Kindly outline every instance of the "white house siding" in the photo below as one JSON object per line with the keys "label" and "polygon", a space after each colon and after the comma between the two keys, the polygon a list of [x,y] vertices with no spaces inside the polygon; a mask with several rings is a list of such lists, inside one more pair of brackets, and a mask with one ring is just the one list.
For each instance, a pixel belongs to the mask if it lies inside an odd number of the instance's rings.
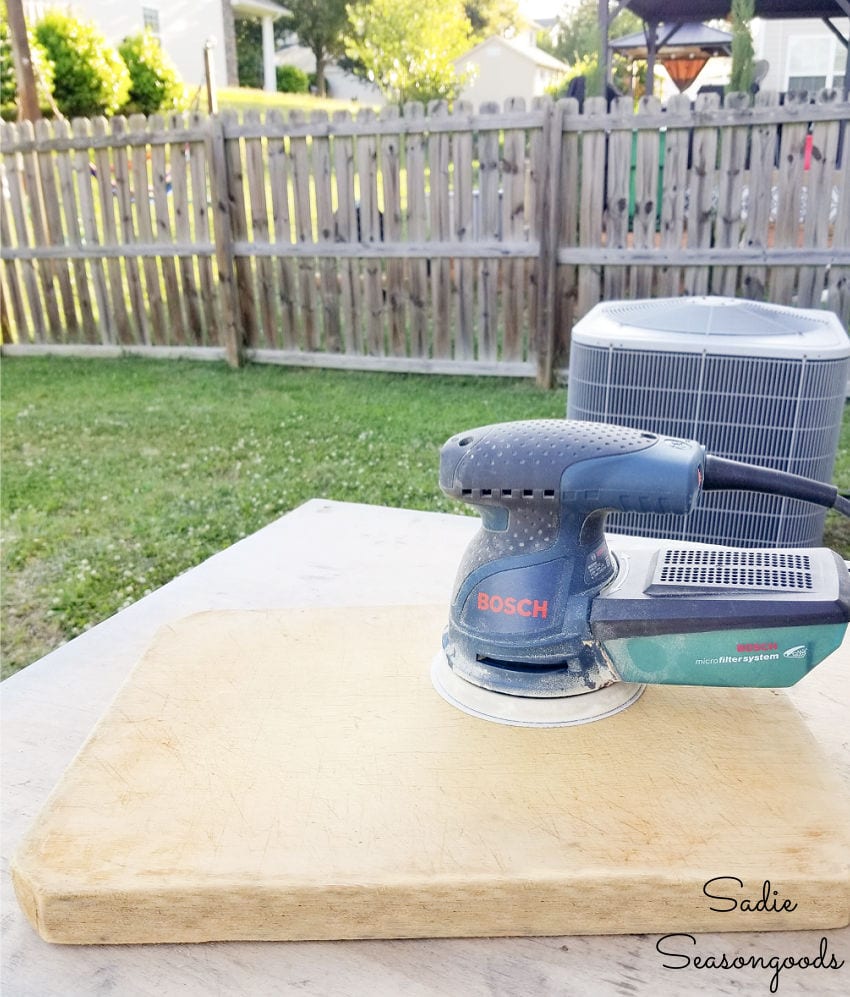
{"label": "white house siding", "polygon": [[[113,0],[73,0],[69,4],[56,3],[57,7],[68,6],[80,17],[94,22],[111,43],[117,45],[125,37],[143,30],[145,23],[144,10],[155,13],[159,24],[159,36],[162,47],[172,60],[183,82],[190,86],[201,85],[204,80],[204,43],[211,36],[216,42],[214,57],[216,82],[218,86],[226,86],[226,74],[224,44],[224,29],[221,0],[150,0],[146,2],[117,2]],[[28,17],[47,5],[42,3],[27,8]]]}
{"label": "white house siding", "polygon": [[[761,84],[761,89],[781,91],[798,88],[793,85],[802,78],[807,77],[825,81],[823,85],[840,87],[843,82],[846,51],[835,36],[819,19],[795,19],[791,20],[759,20],[754,23],[754,45],[756,58],[768,60],[769,71]],[[846,28],[846,22],[838,27]]]}
{"label": "white house siding", "polygon": [[495,101],[501,104],[508,98],[521,97],[530,102],[533,97],[542,95],[550,85],[558,82],[563,73],[545,66],[539,65],[531,52],[503,43],[497,37],[487,40],[469,52],[454,61],[459,75],[471,68],[474,72],[474,79],[462,92],[462,98],[473,103],[476,107],[485,102]]}

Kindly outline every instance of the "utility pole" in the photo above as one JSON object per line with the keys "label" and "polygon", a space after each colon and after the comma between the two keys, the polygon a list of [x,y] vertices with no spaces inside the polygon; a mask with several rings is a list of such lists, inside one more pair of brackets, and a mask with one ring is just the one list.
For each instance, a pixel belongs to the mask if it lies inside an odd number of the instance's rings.
{"label": "utility pole", "polygon": [[598,17],[600,44],[599,53],[599,63],[602,80],[601,85],[602,89],[600,96],[607,98],[609,77],[609,39],[610,21],[608,0],[598,0]]}
{"label": "utility pole", "polygon": [[7,0],[7,11],[13,59],[16,77],[18,101],[18,115],[20,120],[35,120],[41,117],[38,101],[34,74],[23,9],[22,0]]}

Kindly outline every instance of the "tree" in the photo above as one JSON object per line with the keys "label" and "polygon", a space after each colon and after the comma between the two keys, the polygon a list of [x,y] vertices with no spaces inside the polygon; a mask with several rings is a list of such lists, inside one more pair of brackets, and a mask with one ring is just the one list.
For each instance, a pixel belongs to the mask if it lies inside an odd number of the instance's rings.
{"label": "tree", "polygon": [[480,40],[495,34],[500,35],[504,34],[507,29],[516,26],[519,19],[519,10],[517,0],[466,0],[463,4],[464,11],[471,25],[473,39]]}
{"label": "tree", "polygon": [[[542,44],[549,52],[569,65],[580,69],[580,74],[586,77],[588,95],[603,93],[603,73],[599,63],[600,41],[598,0],[582,0],[579,5],[566,11],[558,20],[556,42],[552,45]],[[630,33],[643,30],[643,23],[636,15],[625,8],[613,13],[611,24],[614,37],[621,37]],[[627,61],[615,54],[612,60],[612,76],[617,87],[624,91],[628,89],[630,76]]]}
{"label": "tree", "polygon": [[286,0],[285,5],[290,14],[281,18],[275,24],[276,33],[291,32],[297,36],[300,43],[311,50],[316,62],[316,90],[321,97],[326,95],[325,69],[329,58],[342,56],[345,51],[344,35],[348,24],[347,0]]}
{"label": "tree", "polygon": [[346,46],[347,55],[362,64],[368,76],[389,99],[400,105],[411,100],[426,102],[437,99],[452,99],[456,97],[464,81],[455,71],[453,60],[469,49],[471,26],[460,0],[357,0],[349,9],[350,33]]}
{"label": "tree", "polygon": [[[8,31],[8,41],[11,52],[13,69],[20,108],[20,115],[23,120],[35,120],[41,116],[30,44],[21,0],[12,0],[7,6],[4,2],[1,19],[4,30]],[[1,72],[6,67],[0,67]]]}
{"label": "tree", "polygon": [[[0,0],[0,117],[4,120],[33,120],[31,96],[26,99],[20,87],[17,66],[18,61],[14,56],[14,51],[12,18],[6,18],[7,9],[5,0]],[[43,48],[33,37],[31,30],[26,28],[26,56],[35,84],[35,95],[37,106],[36,118],[55,109],[52,98],[53,80],[53,68]]]}
{"label": "tree", "polygon": [[732,64],[729,87],[730,91],[749,93],[753,84],[755,64],[754,59],[754,48],[750,28],[750,23],[754,15],[754,0],[732,0],[731,9],[732,41]]}

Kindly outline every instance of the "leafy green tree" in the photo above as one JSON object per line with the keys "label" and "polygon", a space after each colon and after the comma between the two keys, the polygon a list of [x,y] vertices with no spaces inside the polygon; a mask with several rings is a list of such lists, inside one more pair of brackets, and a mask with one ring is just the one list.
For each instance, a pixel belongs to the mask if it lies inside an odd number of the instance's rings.
{"label": "leafy green tree", "polygon": [[347,0],[286,0],[285,6],[289,13],[275,22],[275,31],[278,36],[283,32],[292,32],[297,36],[300,43],[312,52],[316,62],[316,91],[321,96],[326,96],[325,70],[329,59],[342,56],[345,51],[345,32],[348,26]]}
{"label": "leafy green tree", "polygon": [[480,40],[495,34],[501,35],[509,28],[516,26],[519,20],[519,9],[517,0],[466,0],[463,4],[464,11],[471,25],[473,40]]}
{"label": "leafy green tree", "polygon": [[729,87],[730,91],[748,93],[753,85],[755,65],[753,41],[750,30],[750,23],[754,15],[754,0],[732,0],[731,9],[732,43],[732,64]]}
{"label": "leafy green tree", "polygon": [[49,11],[35,26],[34,35],[52,64],[54,79],[53,96],[60,112],[67,117],[82,117],[114,114],[127,103],[130,87],[129,72],[117,51],[110,45],[92,22],[83,21],[57,9]]}
{"label": "leafy green tree", "polygon": [[264,75],[262,41],[262,28],[259,20],[247,18],[235,18],[234,28],[237,62],[237,78],[240,86],[262,89],[264,81]]}
{"label": "leafy green tree", "polygon": [[439,99],[455,99],[464,81],[456,72],[452,61],[470,48],[471,26],[460,0],[357,0],[349,8],[350,34],[345,48],[349,57],[361,63],[369,79],[375,83],[388,98],[399,105],[412,100],[424,102]]}
{"label": "leafy green tree", "polygon": [[121,112],[151,114],[163,110],[173,110],[179,108],[183,100],[183,88],[176,69],[156,38],[148,30],[124,39],[118,50],[128,70],[130,78],[129,100]]}
{"label": "leafy green tree", "polygon": [[[552,54],[574,68],[568,79],[578,75],[584,75],[587,81],[587,94],[601,94],[603,76],[599,61],[600,44],[598,0],[581,0],[577,7],[566,10],[558,20],[556,39],[554,44],[541,43]],[[612,11],[611,38],[621,37],[643,29],[643,22],[626,8],[617,13]],[[612,75],[615,85],[622,91],[628,90],[630,77],[628,61],[615,54],[612,57]]]}

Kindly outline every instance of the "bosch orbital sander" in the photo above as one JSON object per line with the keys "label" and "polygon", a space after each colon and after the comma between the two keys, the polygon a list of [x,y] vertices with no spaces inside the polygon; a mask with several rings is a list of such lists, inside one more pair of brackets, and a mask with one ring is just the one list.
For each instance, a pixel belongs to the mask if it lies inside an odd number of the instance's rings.
{"label": "bosch orbital sander", "polygon": [[707,454],[699,443],[606,424],[565,420],[536,420],[496,424],[458,433],[441,450],[440,486],[447,495],[475,507],[483,521],[460,563],[442,648],[432,666],[432,680],[439,694],[465,712],[502,723],[529,726],[565,726],[605,718],[634,703],[648,684],[761,687],[790,687],[840,646],[850,617],[850,572],[838,554],[825,548],[749,549],[658,541],[640,546],[619,537],[610,548],[604,530],[608,511],[688,514],[702,490],[750,490],[801,499],[850,515],[850,501],[832,485]]}

